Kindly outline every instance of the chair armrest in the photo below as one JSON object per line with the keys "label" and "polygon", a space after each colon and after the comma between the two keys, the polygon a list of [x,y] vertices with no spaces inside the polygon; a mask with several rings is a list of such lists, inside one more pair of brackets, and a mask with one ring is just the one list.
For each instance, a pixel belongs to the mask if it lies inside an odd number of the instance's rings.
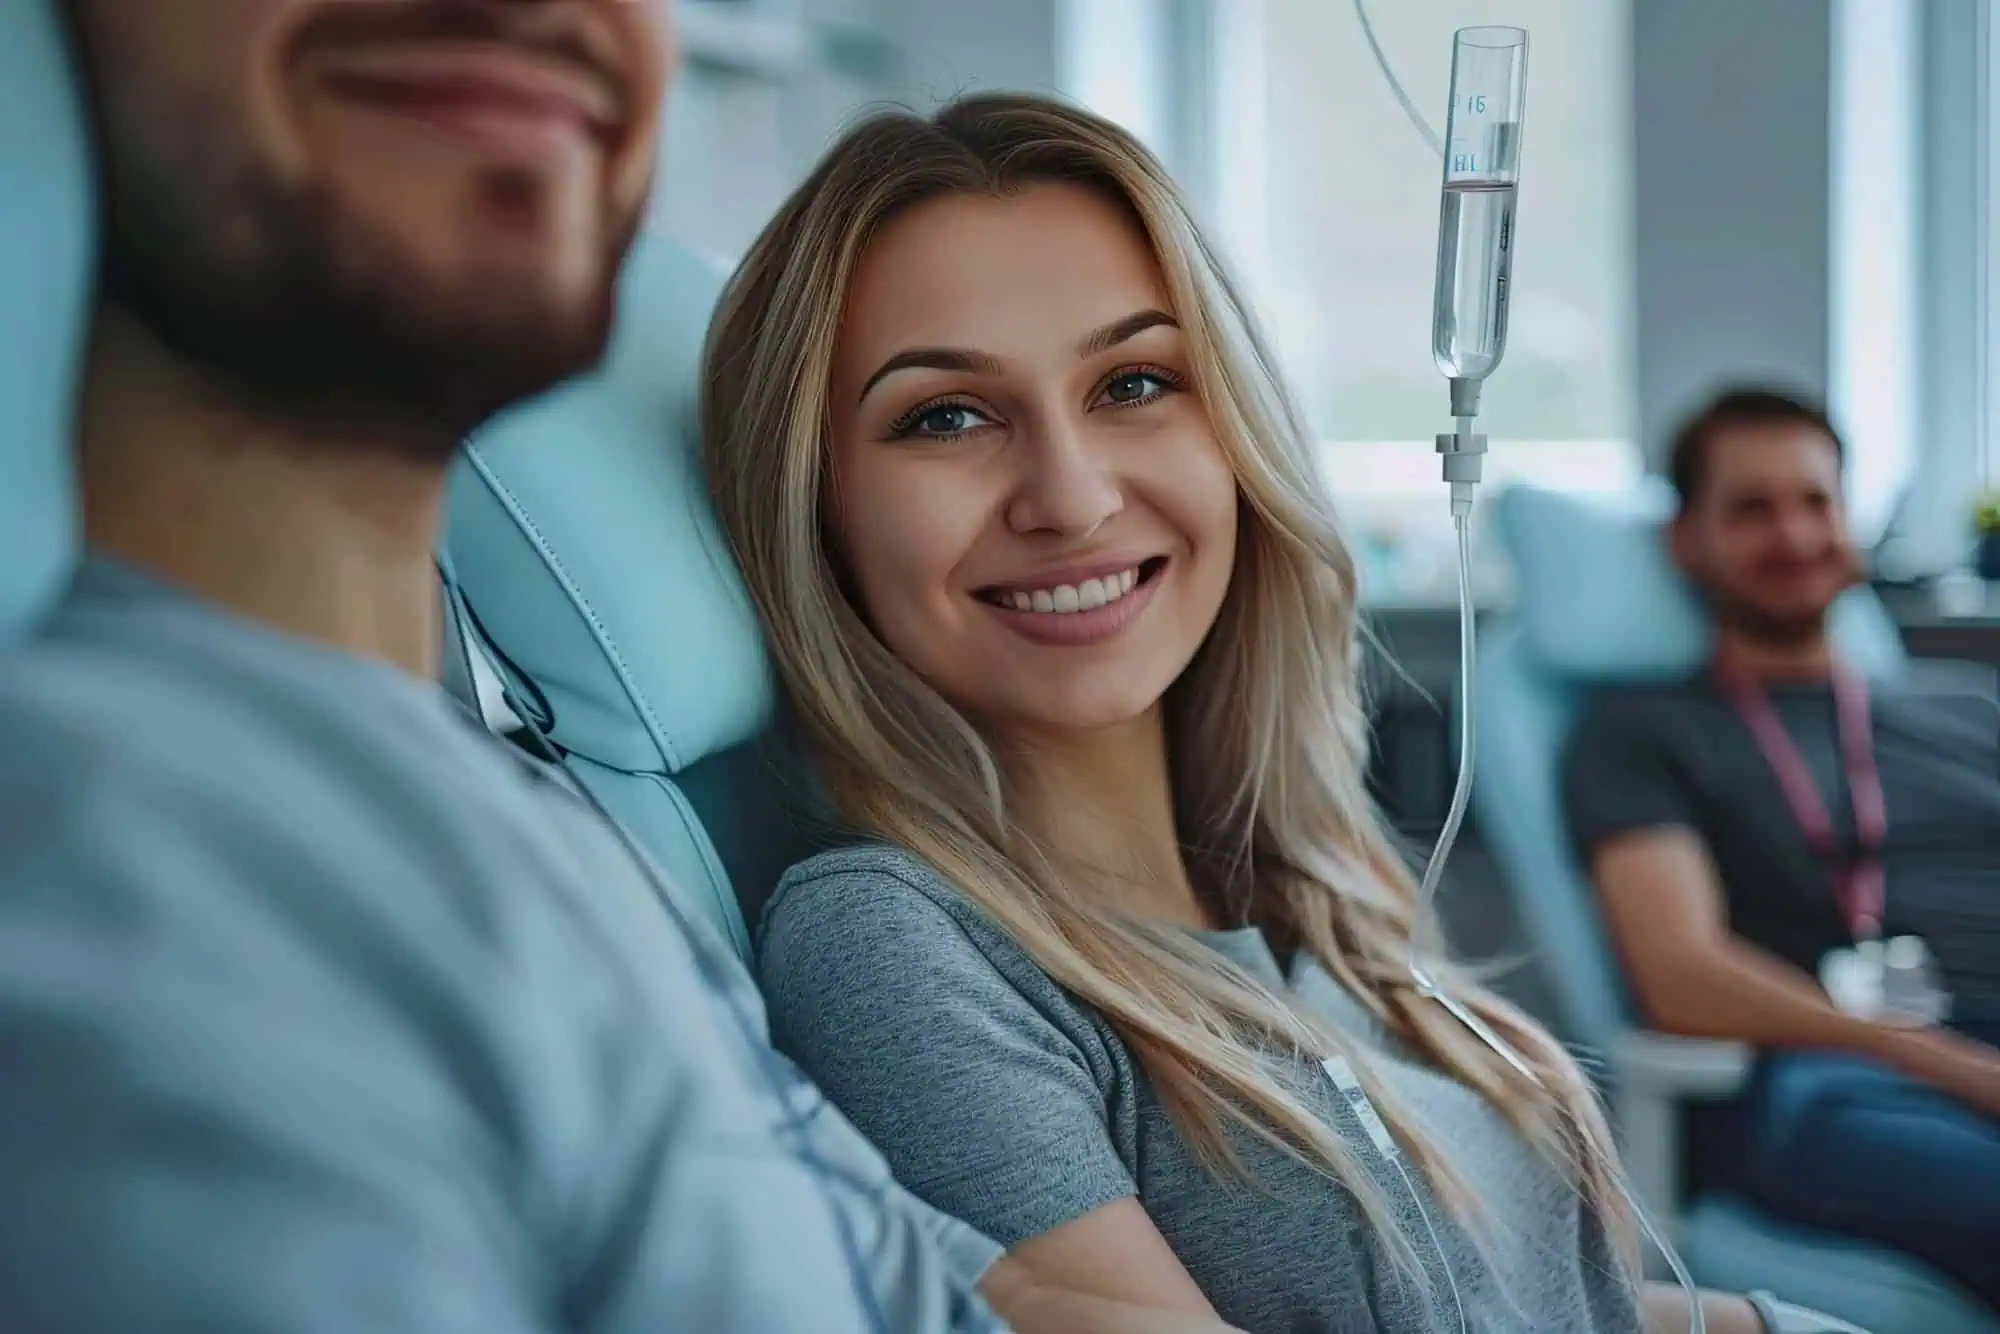
{"label": "chair armrest", "polygon": [[1751,1048],[1741,1043],[1709,1039],[1688,1038],[1637,1030],[1621,1035],[1612,1051],[1612,1072],[1618,1089],[1655,1097],[1707,1100],[1724,1098],[1740,1090],[1748,1076],[1753,1057]]}
{"label": "chair armrest", "polygon": [[1913,656],[1905,665],[1904,686],[1923,694],[1967,695],[1986,700],[2000,699],[2000,669],[1988,663],[1958,659]]}
{"label": "chair armrest", "polygon": [[[1667,1237],[1678,1244],[1683,1180],[1681,1154],[1683,1102],[1721,1099],[1740,1089],[1747,1078],[1752,1059],[1751,1049],[1742,1044],[1635,1031],[1620,1036],[1611,1053],[1612,1081],[1611,1114],[1630,1185],[1638,1201]],[[1665,1260],[1649,1246],[1645,1262],[1648,1275],[1666,1277]]]}

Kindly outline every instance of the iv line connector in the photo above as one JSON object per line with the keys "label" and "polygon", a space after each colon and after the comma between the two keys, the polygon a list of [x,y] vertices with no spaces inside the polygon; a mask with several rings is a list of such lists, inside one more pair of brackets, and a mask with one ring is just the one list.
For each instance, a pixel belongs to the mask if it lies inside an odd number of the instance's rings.
{"label": "iv line connector", "polygon": [[1474,488],[1482,478],[1483,459],[1487,449],[1487,436],[1473,430],[1471,418],[1462,418],[1458,429],[1452,432],[1441,433],[1436,436],[1436,450],[1442,456],[1443,478],[1450,486],[1452,511],[1455,516],[1468,514],[1473,503]]}
{"label": "iv line connector", "polygon": [[1475,430],[1483,381],[1475,378],[1453,377],[1449,380],[1451,411],[1457,422],[1456,430],[1436,436],[1436,449],[1443,457],[1443,479],[1450,485],[1452,513],[1461,517],[1470,513],[1476,484],[1481,480],[1483,459],[1487,449],[1487,437]]}

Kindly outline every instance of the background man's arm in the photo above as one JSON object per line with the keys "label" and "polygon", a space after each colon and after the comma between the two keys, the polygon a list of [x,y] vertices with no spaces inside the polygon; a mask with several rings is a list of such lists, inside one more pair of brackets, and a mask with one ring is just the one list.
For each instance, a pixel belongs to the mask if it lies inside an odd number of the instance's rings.
{"label": "background man's arm", "polygon": [[1667,1033],[1734,1040],[1764,1048],[1841,1050],[1879,1060],[1988,1110],[2000,1111],[2000,1052],[1942,1030],[1906,1030],[1856,1018],[1835,1007],[1812,977],[1730,931],[1716,867],[1699,833],[1682,824],[1623,833],[1602,843],[1593,854],[1592,868],[1608,924],[1630,981],[1650,1021]]}

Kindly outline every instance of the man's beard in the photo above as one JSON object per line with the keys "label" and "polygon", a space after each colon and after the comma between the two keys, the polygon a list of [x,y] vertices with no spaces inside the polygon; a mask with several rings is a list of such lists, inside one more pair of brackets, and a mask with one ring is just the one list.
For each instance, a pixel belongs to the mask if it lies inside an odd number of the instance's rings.
{"label": "man's beard", "polygon": [[1719,630],[1727,630],[1749,642],[1780,650],[1799,649],[1826,634],[1826,625],[1832,613],[1832,604],[1810,608],[1772,608],[1745,594],[1723,588],[1703,578],[1695,578],[1694,589]]}
{"label": "man's beard", "polygon": [[[597,364],[611,335],[618,267],[639,226],[636,212],[604,239],[602,286],[585,301],[562,306],[501,283],[447,290],[405,259],[395,245],[350,219],[336,201],[310,189],[289,189],[245,171],[221,189],[195,174],[174,186],[112,195],[102,277],[104,299],[127,310],[170,350],[202,368],[259,412],[441,466],[450,460],[465,435],[502,410]],[[534,189],[534,182],[497,180],[493,188]]]}
{"label": "man's beard", "polygon": [[1829,607],[1813,611],[1776,611],[1760,606],[1749,600],[1709,590],[1704,595],[1712,616],[1718,625],[1752,642],[1776,649],[1794,649],[1811,643],[1825,633],[1830,612]]}

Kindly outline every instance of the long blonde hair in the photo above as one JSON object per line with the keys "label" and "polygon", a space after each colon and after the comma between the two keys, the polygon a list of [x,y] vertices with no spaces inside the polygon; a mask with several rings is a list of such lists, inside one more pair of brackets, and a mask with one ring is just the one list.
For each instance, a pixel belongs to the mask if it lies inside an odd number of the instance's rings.
{"label": "long blonde hair", "polygon": [[1038,182],[1071,182],[1123,201],[1149,236],[1192,355],[1196,387],[1236,475],[1243,517],[1233,581],[1211,636],[1165,702],[1179,831],[1200,883],[1222,886],[1233,916],[1307,950],[1415,1054],[1481,1095],[1578,1188],[1630,1250],[1608,1131],[1591,1087],[1564,1050],[1529,1018],[1448,967],[1440,981],[1511,1045],[1535,1075],[1524,1076],[1412,985],[1407,968],[1418,890],[1363,784],[1367,726],[1357,679],[1356,569],[1333,524],[1306,434],[1246,310],[1159,163],[1118,126],[1044,97],[989,94],[962,98],[928,119],[903,111],[879,112],[847,133],[761,234],[725,291],[706,349],[701,425],[714,502],[842,818],[926,860],[1007,932],[1053,980],[1097,1009],[1130,1045],[1183,1136],[1215,1172],[1243,1172],[1232,1132],[1245,1132],[1309,1163],[1352,1190],[1406,1268],[1416,1260],[1369,1175],[1273,1065],[1339,1055],[1349,1061],[1398,1142],[1461,1220],[1481,1212],[1452,1163],[1344,1038],[1180,933],[1152,928],[1066,890],[1061,870],[1018,819],[994,751],[970,722],[884,647],[846,596],[824,534],[832,484],[827,407],[834,346],[851,275],[876,229],[903,208],[947,194],[1003,195]]}

